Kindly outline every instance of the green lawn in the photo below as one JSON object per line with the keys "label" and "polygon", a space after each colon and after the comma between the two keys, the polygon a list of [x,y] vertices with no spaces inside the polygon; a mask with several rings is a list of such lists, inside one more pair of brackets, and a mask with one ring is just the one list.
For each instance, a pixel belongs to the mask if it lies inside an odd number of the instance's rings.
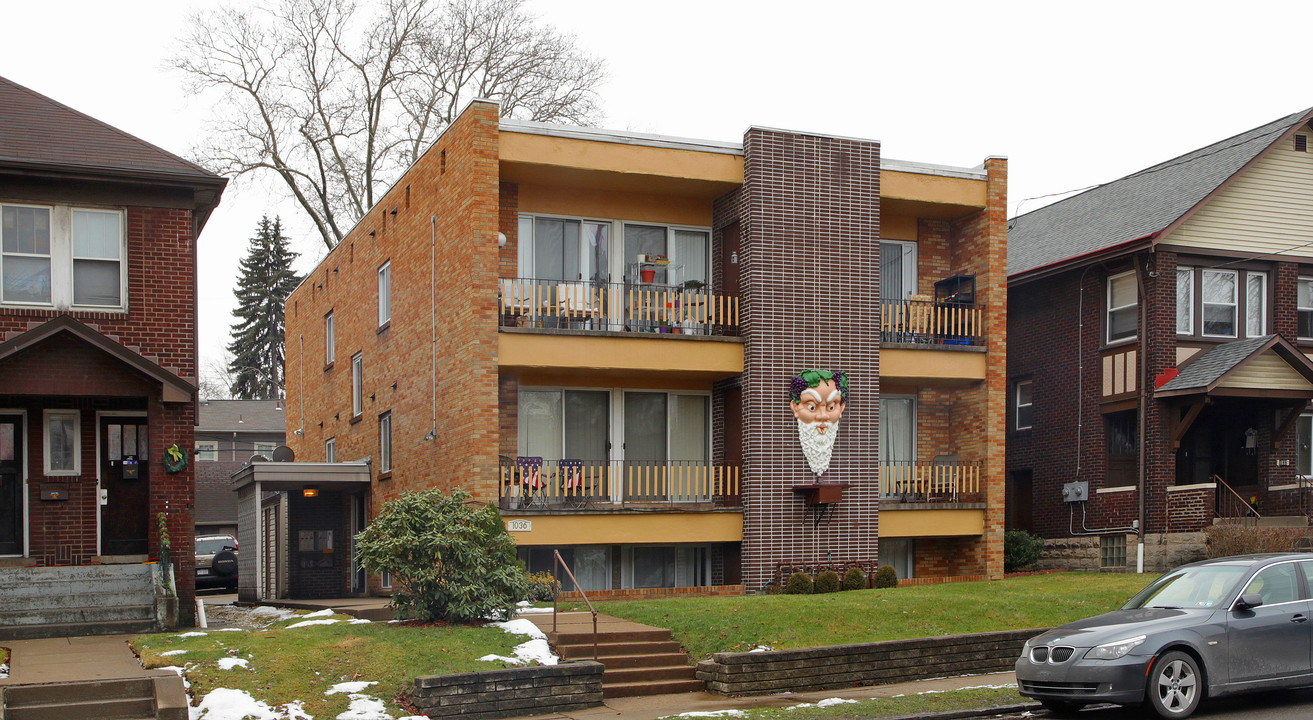
{"label": "green lawn", "polygon": [[1050,627],[1115,609],[1156,576],[1128,574],[1054,573],[987,582],[959,583],[844,592],[825,595],[786,595],[668,599],[595,603],[599,612],[641,623],[670,629],[695,661],[717,652],[747,650],[760,645],[786,649],[1000,630]]}
{"label": "green lawn", "polygon": [[[512,648],[528,639],[496,628],[443,626],[421,627],[384,623],[324,625],[284,629],[302,618],[296,617],[260,631],[209,631],[204,637],[178,637],[179,633],[136,636],[131,642],[146,667],[183,666],[196,706],[213,688],[229,688],[248,691],[254,698],[275,707],[300,700],[306,712],[315,717],[335,717],[349,709],[347,693],[323,694],[335,684],[350,681],[378,681],[362,692],[383,699],[393,716],[401,716],[395,697],[413,685],[415,676],[499,669],[509,665],[475,660],[487,654],[513,656]],[[249,660],[246,668],[221,669],[217,662],[226,656]],[[165,656],[161,653],[185,649],[185,654]]]}

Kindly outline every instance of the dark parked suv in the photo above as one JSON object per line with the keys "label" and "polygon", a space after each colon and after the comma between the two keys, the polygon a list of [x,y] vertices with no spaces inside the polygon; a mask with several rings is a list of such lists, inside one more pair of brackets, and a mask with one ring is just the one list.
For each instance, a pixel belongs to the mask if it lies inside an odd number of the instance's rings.
{"label": "dark parked suv", "polygon": [[238,543],[232,535],[203,535],[196,537],[195,566],[197,588],[219,587],[238,588]]}

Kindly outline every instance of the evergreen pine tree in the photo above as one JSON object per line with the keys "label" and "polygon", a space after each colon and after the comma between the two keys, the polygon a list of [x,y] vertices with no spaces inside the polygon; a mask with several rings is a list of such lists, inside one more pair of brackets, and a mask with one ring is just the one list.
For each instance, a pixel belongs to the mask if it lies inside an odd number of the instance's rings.
{"label": "evergreen pine tree", "polygon": [[290,267],[298,254],[290,251],[287,238],[283,235],[280,217],[271,221],[264,215],[258,225],[256,235],[250,239],[247,256],[240,262],[241,272],[235,292],[238,302],[234,315],[239,321],[232,326],[232,342],[227,346],[233,358],[229,366],[233,381],[229,391],[237,399],[274,399],[282,397],[284,385],[285,330],[284,307],[286,299],[302,279]]}

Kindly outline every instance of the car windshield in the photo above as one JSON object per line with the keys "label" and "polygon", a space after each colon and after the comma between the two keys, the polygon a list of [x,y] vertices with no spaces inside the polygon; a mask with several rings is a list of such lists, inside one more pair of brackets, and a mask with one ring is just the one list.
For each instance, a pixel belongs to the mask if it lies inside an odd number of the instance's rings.
{"label": "car windshield", "polygon": [[226,547],[230,548],[235,546],[235,542],[230,538],[207,538],[197,539],[196,544],[196,555],[206,555],[215,554],[221,551]]}
{"label": "car windshield", "polygon": [[1209,608],[1220,604],[1232,593],[1240,579],[1246,574],[1249,566],[1221,564],[1186,567],[1168,573],[1149,585],[1129,600],[1121,609],[1156,608]]}

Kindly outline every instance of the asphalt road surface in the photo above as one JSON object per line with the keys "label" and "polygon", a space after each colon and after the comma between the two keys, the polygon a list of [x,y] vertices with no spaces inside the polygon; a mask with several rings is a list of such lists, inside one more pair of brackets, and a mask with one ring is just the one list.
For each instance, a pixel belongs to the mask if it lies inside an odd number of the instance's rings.
{"label": "asphalt road surface", "polygon": [[[1215,700],[1205,700],[1190,718],[1192,720],[1307,720],[1313,717],[1313,688],[1273,691],[1220,698]],[[1157,717],[1146,709],[1103,705],[1085,709],[1074,716],[1077,720],[1140,720]],[[1039,710],[1029,714],[1013,714],[997,716],[1000,720],[1011,720],[1016,717],[1032,719],[1050,716],[1046,710]]]}

